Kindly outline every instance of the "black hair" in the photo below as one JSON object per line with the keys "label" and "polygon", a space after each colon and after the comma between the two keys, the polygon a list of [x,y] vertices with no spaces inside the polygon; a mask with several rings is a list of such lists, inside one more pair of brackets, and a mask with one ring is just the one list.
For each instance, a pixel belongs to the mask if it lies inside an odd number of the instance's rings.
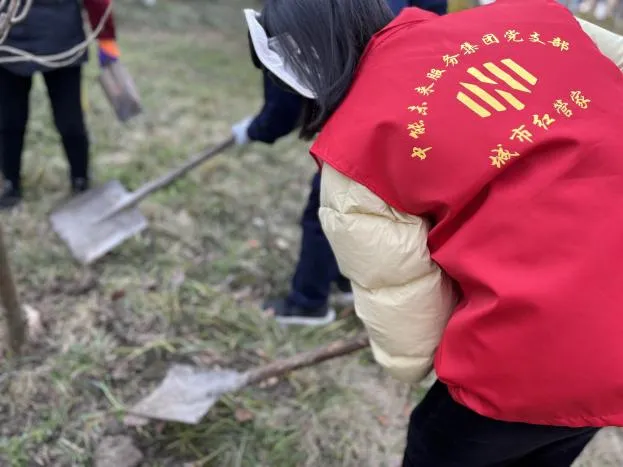
{"label": "black hair", "polygon": [[304,139],[311,139],[318,132],[344,99],[352,83],[358,63],[367,45],[374,35],[388,24],[395,17],[385,0],[266,0],[260,20],[269,37],[279,37],[279,43],[285,55],[284,59],[302,82],[312,90],[317,97],[313,100],[305,100],[300,136]]}

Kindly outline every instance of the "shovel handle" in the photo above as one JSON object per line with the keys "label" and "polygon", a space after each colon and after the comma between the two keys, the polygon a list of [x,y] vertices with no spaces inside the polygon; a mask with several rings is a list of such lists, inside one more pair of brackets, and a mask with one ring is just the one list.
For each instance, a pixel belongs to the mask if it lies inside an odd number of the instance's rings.
{"label": "shovel handle", "polygon": [[211,158],[214,157],[234,144],[234,138],[231,137],[215,147],[204,151],[192,157],[185,163],[181,166],[152,181],[145,184],[131,194],[109,211],[97,219],[94,223],[102,222],[124,210],[136,205],[142,200],[152,193],[167,186],[186,173],[190,170]]}
{"label": "shovel handle", "polygon": [[94,224],[102,222],[135,205],[152,193],[167,186],[186,173],[190,170],[204,162],[214,157],[234,144],[235,141],[233,136],[215,147],[207,149],[202,152],[191,157],[186,163],[156,179],[145,184],[131,194],[126,197],[113,208],[98,218],[93,222]]}
{"label": "shovel handle", "polygon": [[254,384],[272,377],[279,376],[301,368],[312,366],[330,359],[346,355],[370,346],[367,334],[361,334],[354,338],[345,340],[338,340],[324,346],[306,352],[300,353],[288,358],[275,361],[247,372],[246,384]]}
{"label": "shovel handle", "polygon": [[190,170],[225,150],[234,144],[234,139],[231,137],[215,147],[203,151],[190,158],[187,162],[157,179],[147,183],[134,192],[132,196],[132,200],[127,200],[134,205],[152,193],[167,186]]}

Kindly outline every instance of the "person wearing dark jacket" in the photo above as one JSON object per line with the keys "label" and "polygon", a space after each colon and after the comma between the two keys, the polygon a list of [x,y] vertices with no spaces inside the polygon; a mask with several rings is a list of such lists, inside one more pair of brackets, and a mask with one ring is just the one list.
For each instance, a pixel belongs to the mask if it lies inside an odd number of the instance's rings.
{"label": "person wearing dark jacket", "polygon": [[[18,204],[22,198],[21,175],[21,162],[25,135],[29,113],[29,98],[33,75],[38,72],[42,73],[51,103],[55,125],[60,135],[69,166],[72,193],[80,193],[89,187],[89,141],[81,103],[81,85],[82,65],[88,60],[86,51],[70,64],[59,68],[40,64],[34,61],[19,61],[1,62],[12,56],[5,52],[0,55],[0,151],[1,169],[4,181],[0,197],[0,209],[10,208]],[[62,53],[82,43],[86,39],[81,9],[85,8],[94,30],[102,20],[104,24],[98,37],[100,65],[104,66],[118,59],[119,52],[115,39],[115,28],[112,13],[105,17],[111,0],[34,0],[31,9],[23,22],[12,27],[4,45],[24,51],[37,56],[44,56]]]}
{"label": "person wearing dark jacket", "polygon": [[433,12],[439,15],[447,14],[447,0],[388,0],[389,5],[394,14],[398,14],[404,7],[416,7]]}
{"label": "person wearing dark jacket", "polygon": [[[318,171],[311,180],[311,188],[306,206],[301,219],[302,235],[299,259],[292,280],[289,294],[285,297],[270,299],[264,303],[263,308],[273,313],[276,320],[282,324],[312,325],[322,325],[330,323],[335,319],[336,313],[328,304],[333,284],[340,293],[336,298],[344,305],[353,301],[350,283],[340,272],[334,254],[321,226],[318,214],[320,203],[320,175]],[[304,104],[304,98],[278,84],[264,71],[263,77],[264,91],[264,105],[256,117],[248,117],[233,125],[232,129],[237,145],[242,146],[254,141],[272,144],[280,138],[287,135],[299,126]],[[447,0],[423,0],[417,1],[387,0],[395,15],[405,6],[417,6],[439,14],[445,14],[447,9]],[[254,54],[251,46],[252,58],[256,67],[262,69]]]}
{"label": "person wearing dark jacket", "polygon": [[[299,259],[291,284],[290,292],[287,296],[268,300],[264,303],[264,309],[273,311],[276,321],[285,324],[318,325],[327,323],[335,319],[335,312],[329,308],[328,303],[332,284],[335,283],[342,292],[350,294],[350,283],[340,275],[337,264],[327,240],[322,231],[318,218],[320,178],[317,173],[313,178],[307,204],[301,220],[302,238]],[[232,130],[238,145],[243,145],[253,141],[271,144],[290,133],[298,126],[303,106],[303,98],[278,86],[265,72],[263,76],[264,96],[264,105],[256,117],[249,117],[234,125]]]}

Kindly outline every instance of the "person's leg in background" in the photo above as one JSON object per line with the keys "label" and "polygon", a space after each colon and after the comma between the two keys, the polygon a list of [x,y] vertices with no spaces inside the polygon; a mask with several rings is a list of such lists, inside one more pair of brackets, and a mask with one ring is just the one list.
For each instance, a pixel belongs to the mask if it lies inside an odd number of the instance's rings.
{"label": "person's leg in background", "polygon": [[614,14],[614,23],[616,28],[618,28],[623,29],[623,0],[619,0]]}
{"label": "person's leg in background", "polygon": [[599,429],[593,428],[573,428],[533,425],[498,421],[482,416],[459,404],[452,399],[445,384],[437,381],[411,415],[408,431],[403,467],[569,467]]}
{"label": "person's leg in background", "polygon": [[578,8],[578,11],[583,14],[588,14],[594,11],[596,7],[597,3],[597,0],[582,0]]}
{"label": "person's leg in background", "polygon": [[53,112],[55,124],[61,137],[66,156],[69,164],[71,185],[74,194],[84,191],[89,188],[89,141],[83,111],[81,99],[81,80],[82,70],[81,66],[73,66],[45,72],[44,77]]}
{"label": "person's leg in background", "polygon": [[308,202],[302,217],[302,238],[299,259],[292,282],[290,294],[284,299],[269,301],[264,305],[265,309],[271,309],[275,314],[275,319],[284,324],[319,325],[327,324],[335,319],[335,311],[328,306],[332,283],[336,283],[340,291],[345,294],[350,294],[350,282],[340,274],[338,266],[330,245],[322,229],[318,215],[320,203],[320,173],[316,173],[312,181]]}
{"label": "person's leg in background", "polygon": [[0,197],[0,209],[8,209],[18,204],[21,199],[21,162],[25,135],[29,113],[29,96],[32,84],[32,77],[16,75],[0,67],[0,156],[2,172],[4,183]]}
{"label": "person's leg in background", "polygon": [[557,0],[561,3],[567,7],[571,12],[576,13],[579,11],[580,3],[581,5],[582,0]]}

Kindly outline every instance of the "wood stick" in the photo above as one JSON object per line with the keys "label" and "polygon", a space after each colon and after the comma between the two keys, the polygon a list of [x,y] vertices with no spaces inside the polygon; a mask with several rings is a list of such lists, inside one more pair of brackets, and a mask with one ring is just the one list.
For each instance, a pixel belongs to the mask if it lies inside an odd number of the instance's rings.
{"label": "wood stick", "polygon": [[27,326],[25,316],[19,302],[17,292],[11,271],[5,244],[3,238],[2,230],[0,227],[0,302],[5,309],[9,344],[9,349],[15,354],[19,354],[25,341],[26,331]]}
{"label": "wood stick", "polygon": [[170,171],[157,179],[148,182],[126,197],[110,210],[93,222],[95,224],[106,220],[124,210],[134,206],[152,193],[169,185],[192,169],[206,161],[216,156],[225,150],[234,145],[234,138],[230,137],[215,147],[204,151],[194,156],[179,167]]}
{"label": "wood stick", "polygon": [[326,345],[313,350],[301,353],[285,359],[275,361],[247,372],[246,384],[254,384],[272,377],[279,376],[304,367],[309,367],[330,359],[346,355],[370,346],[367,334],[361,334],[354,338],[346,340],[338,340]]}

